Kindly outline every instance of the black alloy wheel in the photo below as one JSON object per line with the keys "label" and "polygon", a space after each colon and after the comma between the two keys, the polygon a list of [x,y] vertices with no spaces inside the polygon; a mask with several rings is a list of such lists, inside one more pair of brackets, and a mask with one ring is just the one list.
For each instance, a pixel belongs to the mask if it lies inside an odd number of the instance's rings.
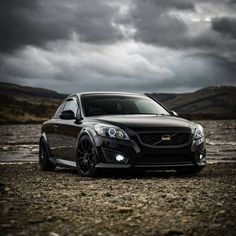
{"label": "black alloy wheel", "polygon": [[41,139],[39,145],[39,165],[41,170],[44,171],[53,171],[55,169],[55,165],[53,165],[53,164],[49,159],[49,154],[47,142],[43,139]]}
{"label": "black alloy wheel", "polygon": [[81,176],[85,176],[90,177],[95,176],[96,170],[95,166],[97,163],[97,157],[94,146],[90,139],[87,135],[85,135],[79,140],[77,148],[77,159],[76,164],[77,162],[77,167],[78,171]]}

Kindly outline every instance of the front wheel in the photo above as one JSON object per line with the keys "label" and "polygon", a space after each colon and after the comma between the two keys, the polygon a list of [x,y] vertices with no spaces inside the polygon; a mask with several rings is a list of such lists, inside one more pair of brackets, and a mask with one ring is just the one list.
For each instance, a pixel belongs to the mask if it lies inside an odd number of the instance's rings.
{"label": "front wheel", "polygon": [[41,170],[44,171],[53,171],[55,169],[55,165],[49,160],[49,151],[47,142],[43,139],[41,139],[39,145],[39,165]]}
{"label": "front wheel", "polygon": [[95,150],[94,144],[91,142],[90,138],[86,135],[79,140],[77,148],[77,157],[76,162],[78,171],[81,176],[90,177],[91,177],[95,176],[96,172],[96,168],[95,166],[97,163],[97,156]]}
{"label": "front wheel", "polygon": [[178,169],[176,170],[177,174],[184,175],[193,175],[198,173],[205,167],[201,166],[193,166],[195,167],[190,167]]}

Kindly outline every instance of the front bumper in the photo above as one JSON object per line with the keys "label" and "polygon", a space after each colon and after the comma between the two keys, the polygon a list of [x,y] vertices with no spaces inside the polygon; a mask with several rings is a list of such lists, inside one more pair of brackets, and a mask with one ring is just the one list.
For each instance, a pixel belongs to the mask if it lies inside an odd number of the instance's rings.
{"label": "front bumper", "polygon": [[[138,138],[133,137],[131,140],[123,140],[113,139],[102,137],[97,135],[94,139],[98,154],[99,158],[99,161],[95,168],[114,169],[176,169],[184,167],[202,166],[206,166],[206,153],[204,140],[196,141],[191,142],[184,146],[179,147],[157,148],[146,147],[139,142]],[[124,156],[125,158],[124,162],[115,161],[118,154]]]}

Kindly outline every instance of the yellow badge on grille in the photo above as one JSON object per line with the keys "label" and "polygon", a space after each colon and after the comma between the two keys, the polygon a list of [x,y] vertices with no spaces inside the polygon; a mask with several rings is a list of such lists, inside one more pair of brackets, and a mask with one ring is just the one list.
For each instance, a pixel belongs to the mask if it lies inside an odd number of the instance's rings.
{"label": "yellow badge on grille", "polygon": [[171,136],[169,135],[163,135],[161,139],[163,141],[171,141]]}

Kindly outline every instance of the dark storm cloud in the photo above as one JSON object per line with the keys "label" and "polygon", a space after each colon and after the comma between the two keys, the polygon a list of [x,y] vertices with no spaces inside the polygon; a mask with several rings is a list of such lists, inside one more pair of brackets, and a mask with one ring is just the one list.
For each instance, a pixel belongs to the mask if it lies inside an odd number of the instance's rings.
{"label": "dark storm cloud", "polygon": [[191,0],[164,0],[166,1],[160,0],[149,0],[143,1],[139,0],[135,0],[137,5],[141,3],[143,3],[149,5],[150,7],[155,6],[156,6],[156,9],[173,9],[175,8],[179,10],[193,10],[196,8]]}
{"label": "dark storm cloud", "polygon": [[[134,24],[136,29],[135,38],[146,43],[150,43],[162,45],[167,46],[175,46],[178,41],[181,40],[182,36],[186,32],[187,28],[186,25],[182,19],[172,15],[168,14],[170,10],[176,9],[181,10],[194,10],[194,5],[189,1],[163,1],[147,0],[149,1],[135,0],[135,6],[132,10],[131,14],[132,14]],[[174,42],[175,45],[173,45],[173,40]]]}
{"label": "dark storm cloud", "polygon": [[53,41],[61,39],[68,39],[75,32],[81,40],[96,43],[106,43],[118,39],[122,37],[121,33],[112,25],[112,21],[113,17],[117,11],[116,7],[108,4],[106,1],[96,0],[85,0],[79,1],[73,0],[68,2],[60,0],[1,0],[0,7],[0,30],[1,34],[0,39],[0,51],[6,51],[17,49],[27,45],[44,46],[49,41]]}
{"label": "dark storm cloud", "polygon": [[[202,18],[206,17],[209,9],[206,10],[206,15],[198,16],[196,9],[198,3],[207,4],[217,9],[217,6],[230,10],[229,2],[215,1],[203,1],[199,0],[194,3],[191,1],[171,1],[147,0],[149,1],[136,0],[135,5],[132,10],[131,13],[136,31],[134,36],[136,40],[146,43],[169,48],[184,50],[204,50],[217,51],[221,53],[225,51],[231,52],[236,49],[236,42],[228,38],[220,37],[215,33],[218,32],[223,36],[227,35],[236,38],[236,18],[229,17],[217,18],[213,18],[212,22],[203,20]],[[196,22],[185,14],[180,14],[185,12],[194,13],[193,16],[200,18]]]}
{"label": "dark storm cloud", "polygon": [[206,86],[220,84],[235,84],[236,64],[236,45],[235,0],[119,0],[0,0],[0,80],[41,87],[46,87],[63,92],[71,92],[91,90],[121,90],[144,91],[176,91],[196,89]]}
{"label": "dark storm cloud", "polygon": [[230,17],[223,17],[221,18],[217,18],[213,20],[212,25],[212,29],[218,32],[224,36],[229,36],[235,39],[236,39],[236,18]]}

